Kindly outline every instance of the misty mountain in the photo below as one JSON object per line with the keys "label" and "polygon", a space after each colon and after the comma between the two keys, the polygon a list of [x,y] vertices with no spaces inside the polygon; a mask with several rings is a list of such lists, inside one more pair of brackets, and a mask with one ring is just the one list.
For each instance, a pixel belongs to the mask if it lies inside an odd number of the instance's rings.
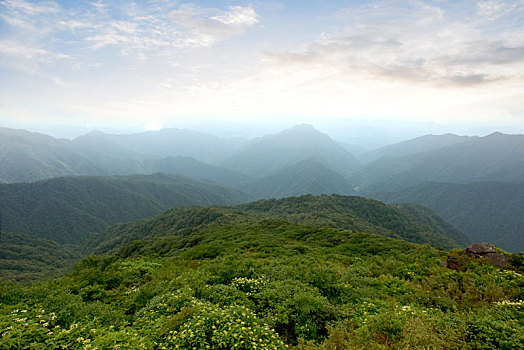
{"label": "misty mountain", "polygon": [[486,181],[492,181],[518,183],[524,179],[524,135],[507,135],[499,133],[494,133],[488,136],[471,139],[469,141],[455,144],[434,150],[396,158],[391,157],[383,158],[364,166],[350,175],[350,180],[358,189],[358,193],[371,193],[383,191],[396,191],[425,182],[441,182],[460,183]]}
{"label": "misty mountain", "polygon": [[74,139],[73,144],[92,151],[98,153],[110,154],[118,157],[130,157],[137,156],[156,159],[180,156],[190,157],[197,160],[213,164],[220,163],[233,154],[244,142],[242,139],[223,139],[215,136],[195,131],[173,128],[156,131],[150,131],[141,133],[133,134],[116,135],[99,132],[92,132]]}
{"label": "misty mountain", "polygon": [[249,201],[250,197],[234,189],[218,184],[195,180],[181,176],[159,174],[147,175],[100,177],[64,177],[32,183],[8,184],[0,185],[0,212],[2,219],[2,229],[9,232],[25,233],[62,243],[80,243],[91,233],[100,231],[117,222],[130,221],[155,215],[168,208],[181,205],[229,205]]}
{"label": "misty mountain", "polygon": [[524,251],[524,183],[516,184],[493,182],[480,182],[468,184],[433,183],[426,183],[398,192],[385,192],[372,195],[373,198],[393,203],[417,203],[432,209],[438,215],[448,222],[452,224],[466,234],[472,242],[490,242],[507,251],[513,252]]}
{"label": "misty mountain", "polygon": [[314,160],[320,162],[332,170],[344,175],[359,166],[359,162],[355,157],[327,135],[318,131],[311,126],[303,124],[283,131],[275,135],[271,135],[256,139],[250,142],[222,164],[227,167],[255,177],[262,177],[284,168],[305,160]]}
{"label": "misty mountain", "polygon": [[62,176],[81,175],[117,175],[150,174],[158,172],[181,174],[198,179],[204,179],[230,185],[239,186],[250,180],[248,177],[231,170],[178,155],[183,154],[192,155],[200,159],[212,159],[217,162],[230,155],[243,141],[239,139],[222,139],[209,135],[185,130],[173,129],[130,135],[112,135],[94,131],[80,137],[72,141],[65,139],[56,139],[50,136],[19,130],[0,128],[0,183],[29,182]]}
{"label": "misty mountain", "polygon": [[227,168],[198,161],[189,157],[176,156],[178,157],[169,157],[161,159],[150,159],[142,162],[144,171],[150,173],[158,173],[177,174],[197,179],[212,181],[238,188],[243,186],[251,180],[251,178],[244,174]]}
{"label": "misty mountain", "polygon": [[360,157],[364,154],[370,151],[370,149],[356,144],[351,144],[342,142],[338,142],[343,148],[352,154],[360,161]]}
{"label": "misty mountain", "polygon": [[63,139],[56,139],[49,136],[24,130],[19,130],[4,128],[0,128],[0,182],[26,182],[35,180],[60,176],[73,175],[77,175],[102,171],[79,152],[70,146],[70,141]]}
{"label": "misty mountain", "polygon": [[437,135],[427,135],[408,140],[390,145],[385,146],[375,150],[360,153],[359,159],[365,163],[368,163],[384,157],[399,157],[406,156],[418,153],[430,151],[477,138],[476,137],[462,136],[448,133],[449,134]]}
{"label": "misty mountain", "polygon": [[276,171],[271,174],[256,181],[242,188],[243,191],[257,198],[279,198],[291,196],[297,196],[305,194],[334,194],[348,195],[356,193],[353,188],[346,178],[331,170],[320,162],[315,160],[307,160]]}

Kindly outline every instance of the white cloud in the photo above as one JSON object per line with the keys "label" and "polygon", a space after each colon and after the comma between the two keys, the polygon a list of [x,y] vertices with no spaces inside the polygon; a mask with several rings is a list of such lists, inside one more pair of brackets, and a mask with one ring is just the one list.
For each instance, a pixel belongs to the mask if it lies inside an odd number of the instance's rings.
{"label": "white cloud", "polygon": [[192,5],[183,5],[169,14],[171,18],[179,27],[185,29],[181,37],[183,43],[190,46],[209,46],[221,41],[243,33],[245,28],[258,23],[258,16],[253,8],[249,7],[233,6],[229,6],[229,11],[225,11],[209,8],[203,8]]}
{"label": "white cloud", "polygon": [[67,59],[71,56],[61,53],[57,53],[43,49],[29,46],[25,46],[12,41],[6,40],[2,40],[0,43],[0,53],[5,55],[12,56],[16,59],[27,59],[48,60]]}
{"label": "white cloud", "polygon": [[243,33],[246,28],[259,22],[258,15],[252,7],[232,6],[225,10],[206,8],[174,2],[149,2],[140,6],[135,3],[117,5],[100,1],[90,3],[92,7],[73,9],[62,7],[53,1],[33,3],[20,0],[5,0],[0,3],[0,19],[11,26],[19,28],[20,32],[11,36],[13,40],[23,37],[25,45],[39,47],[67,42],[79,49],[86,47],[97,50],[111,46],[118,46],[121,54],[129,55],[135,53],[138,59],[149,56],[153,57],[169,55],[174,48],[181,49],[202,46],[209,46]]}
{"label": "white cloud", "polygon": [[489,0],[485,1],[480,1],[477,3],[478,9],[478,15],[483,17],[489,20],[496,20],[502,17],[515,12],[522,11],[524,6],[524,1],[520,0]]}
{"label": "white cloud", "polygon": [[[419,1],[410,1],[406,6],[398,6],[398,2],[375,2],[362,7],[348,9],[345,13],[352,23],[341,30],[321,37],[307,44],[304,49],[288,52],[274,52],[266,55],[281,64],[292,65],[322,64],[332,68],[336,67],[342,74],[358,73],[365,74],[374,79],[402,81],[425,84],[455,86],[462,87],[498,81],[512,77],[521,78],[519,73],[524,69],[524,37],[516,41],[522,28],[509,26],[494,31],[487,22],[475,17],[462,17],[460,21],[455,20],[442,9]],[[483,10],[501,13],[501,8],[492,1]]]}
{"label": "white cloud", "polygon": [[239,25],[253,25],[259,22],[258,16],[254,9],[250,7],[234,6],[229,7],[230,12],[225,12],[222,14],[210,18],[225,24],[238,26]]}
{"label": "white cloud", "polygon": [[56,2],[50,1],[39,2],[37,3],[33,2],[29,2],[22,0],[5,0],[0,3],[4,6],[10,11],[23,12],[27,14],[32,15],[51,13],[55,13],[59,11],[60,7]]}

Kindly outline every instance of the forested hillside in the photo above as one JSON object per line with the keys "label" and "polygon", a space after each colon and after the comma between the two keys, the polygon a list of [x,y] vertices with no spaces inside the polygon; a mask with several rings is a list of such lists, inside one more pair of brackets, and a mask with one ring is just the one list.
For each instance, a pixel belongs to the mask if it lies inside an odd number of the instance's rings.
{"label": "forested hillside", "polygon": [[189,207],[175,208],[152,218],[132,223],[117,224],[102,233],[95,235],[88,245],[97,253],[107,252],[131,241],[165,235],[185,236],[189,233],[207,226],[226,223],[231,225],[268,220],[278,220],[321,227],[326,226],[336,228],[370,232],[413,242],[430,244],[437,247],[450,248],[459,246],[468,241],[462,234],[427,210],[413,210],[409,207],[390,205],[369,199],[336,195],[326,195],[318,196],[306,195],[299,197],[293,197],[276,200],[264,200],[232,207],[211,207],[207,208]]}
{"label": "forested hillside", "polygon": [[262,220],[228,220],[234,213],[226,212],[211,225],[197,225],[211,220],[203,218],[182,234],[172,234],[164,229],[171,227],[160,216],[147,222],[149,231],[158,233],[157,237],[127,243],[109,256],[91,256],[78,263],[68,276],[28,287],[0,282],[0,347],[12,349],[42,348],[155,349],[169,348],[192,349],[312,349],[408,348],[515,349],[524,347],[522,255],[507,255],[511,263],[503,270],[491,265],[486,259],[470,258],[460,250],[450,253],[460,264],[460,270],[449,270],[442,265],[448,254],[425,245],[419,245],[378,235],[338,229],[295,224],[268,217]]}
{"label": "forested hillside", "polygon": [[401,203],[417,203],[432,209],[438,215],[462,231],[474,242],[491,242],[504,249],[511,252],[524,251],[524,183],[516,184],[493,182],[479,182],[469,184],[425,183],[399,192],[389,193],[384,192],[373,195],[374,198],[388,202]]}
{"label": "forested hillside", "polygon": [[355,194],[355,191],[348,180],[341,175],[331,170],[320,162],[313,160],[306,160],[279,170],[246,185],[240,188],[245,192],[256,198],[278,198],[308,194],[318,195],[319,194],[335,194],[348,195]]}
{"label": "forested hillside", "polygon": [[[171,129],[127,135],[113,135],[95,131],[71,141],[22,130],[0,128],[0,184],[29,181],[66,175],[152,174],[158,172],[181,175],[204,181],[177,180],[168,184],[139,177],[107,181],[101,178],[63,179],[9,187],[0,186],[0,214],[5,231],[30,234],[64,243],[78,243],[94,232],[100,232],[112,224],[151,216],[176,205],[235,204],[261,198],[279,198],[309,194],[333,194],[375,196],[379,192],[396,193],[380,197],[395,202],[413,202],[428,206],[467,235],[469,239],[454,237],[455,242],[484,240],[493,242],[510,251],[523,249],[522,236],[520,189],[510,190],[524,179],[524,136],[496,133],[483,137],[468,137],[451,134],[422,136],[361,154],[363,161],[376,160],[361,167],[356,158],[337,142],[309,125],[298,125],[279,133],[247,141],[240,139],[227,139],[183,129]],[[404,190],[428,181],[445,181],[466,186],[447,188]],[[450,248],[454,244],[436,237],[430,238],[414,240]],[[491,181],[492,185],[478,186],[471,183]],[[136,183],[144,180],[156,182],[152,186]],[[217,182],[236,189],[210,184],[205,181]]]}
{"label": "forested hillside", "polygon": [[61,245],[55,242],[36,237],[32,235],[16,234],[0,231],[0,280],[9,280],[24,283],[31,283],[59,275],[71,270],[74,263],[83,256],[78,247],[65,245]]}
{"label": "forested hillside", "polygon": [[382,158],[361,168],[350,176],[350,180],[359,189],[359,193],[366,194],[383,191],[398,191],[427,181],[458,183],[463,183],[485,181],[492,181],[512,183],[520,183],[524,177],[524,135],[507,135],[499,133],[494,133],[487,136],[477,138],[431,151],[419,153],[403,157],[390,157]]}
{"label": "forested hillside", "polygon": [[237,190],[225,186],[174,175],[156,174],[150,175],[99,177],[64,177],[32,183],[12,184],[0,185],[0,210],[3,231],[24,233],[61,243],[81,244],[91,233],[102,231],[110,225],[119,222],[124,222],[152,216],[174,206],[187,205],[229,205],[249,201],[250,197]]}

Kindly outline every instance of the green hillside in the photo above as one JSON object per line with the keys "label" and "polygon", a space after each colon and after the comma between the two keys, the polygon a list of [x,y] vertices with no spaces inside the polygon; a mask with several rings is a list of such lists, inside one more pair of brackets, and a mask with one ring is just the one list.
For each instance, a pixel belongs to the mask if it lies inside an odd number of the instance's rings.
{"label": "green hillside", "polygon": [[56,276],[70,270],[75,262],[82,257],[78,249],[70,246],[61,245],[55,242],[29,235],[0,232],[0,279],[5,280],[10,280],[25,283],[30,283]]}
{"label": "green hillside", "polygon": [[516,184],[493,182],[479,182],[468,184],[431,183],[425,183],[399,192],[391,193],[383,192],[372,196],[377,199],[397,203],[404,202],[417,203],[432,209],[435,213],[465,233],[472,242],[490,242],[510,252],[524,251],[524,183]]}
{"label": "green hillside", "polygon": [[390,205],[364,198],[335,195],[326,195],[318,196],[307,195],[299,197],[291,197],[278,200],[272,199],[259,201],[232,207],[212,207],[206,208],[192,207],[175,208],[155,217],[132,223],[117,224],[102,233],[95,235],[87,245],[97,253],[107,252],[133,240],[149,238],[168,234],[172,235],[183,236],[198,229],[219,223],[239,223],[272,219],[315,226],[327,226],[336,228],[370,232],[418,243],[427,243],[436,247],[451,248],[460,246],[459,242],[467,241],[461,233],[438,218],[428,210],[406,210],[404,206]]}
{"label": "green hillside", "polygon": [[256,198],[278,198],[308,194],[318,195],[319,194],[330,194],[334,193],[344,195],[356,194],[350,183],[342,176],[328,168],[319,161],[311,160],[306,160],[280,170],[276,171],[269,175],[240,188],[245,192],[250,194]]}
{"label": "green hillside", "polygon": [[12,184],[0,185],[0,209],[3,231],[25,233],[62,243],[80,244],[92,233],[101,231],[114,223],[134,220],[154,215],[174,206],[187,205],[230,205],[248,201],[250,197],[234,189],[208,182],[194,180],[180,176],[160,174],[146,175],[102,177],[64,177],[32,183]]}
{"label": "green hillside", "polygon": [[318,226],[326,226],[344,229],[369,232],[402,239],[416,243],[427,243],[433,246],[447,249],[467,244],[468,240],[462,233],[438,217],[430,210],[421,206],[405,205],[388,205],[378,201],[356,196],[326,195],[316,196],[307,195],[299,197],[293,197],[276,200],[272,199],[248,203],[237,206],[237,208],[260,215],[279,218],[299,224],[304,224]]}
{"label": "green hillside", "polygon": [[[524,333],[522,301],[524,297],[524,279],[522,275],[522,256],[508,255],[512,262],[505,271],[494,267],[482,259],[470,259],[460,251],[451,252],[462,261],[460,271],[450,270],[441,265],[448,254],[425,245],[419,245],[378,235],[331,228],[295,224],[276,219],[215,220],[213,224],[193,228],[180,235],[162,235],[160,226],[170,227],[158,217],[149,222],[151,231],[161,235],[152,239],[130,242],[108,256],[91,256],[78,263],[68,276],[27,287],[0,282],[0,348],[13,349],[43,348],[92,349],[292,349],[296,350],[359,349],[440,349],[449,348],[472,349],[515,349],[524,347]],[[202,217],[197,223],[210,222],[210,218]]]}

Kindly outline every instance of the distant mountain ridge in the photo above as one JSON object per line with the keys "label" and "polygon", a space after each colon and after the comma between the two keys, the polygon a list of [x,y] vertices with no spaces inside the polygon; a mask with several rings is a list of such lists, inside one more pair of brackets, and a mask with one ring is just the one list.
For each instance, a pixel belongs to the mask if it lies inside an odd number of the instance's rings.
{"label": "distant mountain ridge", "polygon": [[342,175],[346,175],[350,171],[355,169],[361,164],[355,157],[327,135],[318,131],[310,125],[301,124],[274,135],[270,135],[251,141],[225,161],[222,165],[249,175],[260,178],[302,161],[313,160],[320,162],[332,170]]}
{"label": "distant mountain ridge", "polygon": [[241,188],[245,192],[252,195],[256,198],[279,198],[291,196],[299,196],[305,194],[311,194],[315,195],[324,194],[332,194],[351,195],[356,193],[352,186],[346,178],[328,168],[320,162],[315,160],[306,160],[276,171]]}
{"label": "distant mountain ridge", "polygon": [[[224,168],[195,160],[189,160],[188,154],[199,158],[212,158],[216,161],[227,158],[242,141],[235,139],[228,140],[205,134],[181,129],[168,129],[164,131],[130,135],[111,135],[93,131],[74,140],[56,139],[50,136],[19,130],[0,128],[0,183],[32,182],[62,176],[89,175],[117,175],[150,174],[160,171],[181,174],[197,178],[237,185],[244,183],[243,177],[247,182],[246,176]],[[163,149],[162,145],[163,141],[167,142]]]}
{"label": "distant mountain ridge", "polygon": [[361,153],[360,158],[363,162],[368,163],[384,157],[401,157],[434,150],[458,143],[465,142],[476,138],[478,137],[462,136],[449,133],[448,134],[436,135],[426,135],[390,145],[385,146],[375,150]]}
{"label": "distant mountain ridge", "polygon": [[484,181],[494,181],[514,183],[521,182],[524,178],[524,135],[507,135],[499,133],[494,133],[487,136],[473,139],[434,150],[397,158],[387,157],[368,164],[359,169],[350,175],[350,179],[354,185],[358,187],[360,193],[372,193],[382,191],[396,191],[416,185],[420,183],[434,181],[456,183],[462,183]]}
{"label": "distant mountain ridge", "polygon": [[50,136],[37,133],[33,133],[25,130],[17,130],[5,128],[0,128],[0,182],[26,182],[41,179],[62,176],[88,174],[91,172],[95,173],[102,170],[92,163],[78,151],[70,146],[70,141],[63,139],[55,139]]}
{"label": "distant mountain ridge", "polygon": [[144,158],[162,159],[161,158],[181,156],[193,158],[200,161],[212,164],[217,164],[226,159],[242,145],[244,141],[238,138],[232,139],[223,139],[212,135],[190,130],[172,128],[155,131],[150,131],[141,133],[131,134],[116,135],[99,132],[92,132],[79,137],[72,141],[73,145],[82,147],[86,149],[101,153],[111,153],[117,156],[126,155],[135,155]]}

